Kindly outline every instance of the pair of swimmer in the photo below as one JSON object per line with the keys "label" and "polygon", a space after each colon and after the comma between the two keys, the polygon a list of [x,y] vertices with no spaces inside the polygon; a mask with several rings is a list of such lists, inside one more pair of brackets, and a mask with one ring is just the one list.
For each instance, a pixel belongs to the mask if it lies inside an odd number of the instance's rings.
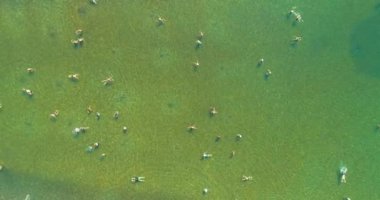
{"label": "pair of swimmer", "polygon": [[339,169],[340,181],[342,183],[346,183],[346,175],[348,170],[347,167],[343,166]]}
{"label": "pair of swimmer", "polygon": [[145,181],[145,177],[141,176],[136,176],[131,178],[131,182],[136,183],[140,182],[144,182]]}

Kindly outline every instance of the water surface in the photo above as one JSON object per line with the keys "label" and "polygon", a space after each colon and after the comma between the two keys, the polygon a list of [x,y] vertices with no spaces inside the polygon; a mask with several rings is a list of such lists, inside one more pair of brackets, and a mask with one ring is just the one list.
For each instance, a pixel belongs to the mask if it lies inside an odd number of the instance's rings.
{"label": "water surface", "polygon": [[[379,83],[377,51],[378,37],[378,7],[375,1],[275,1],[224,0],[116,1],[98,0],[98,5],[92,5],[87,1],[48,1],[2,0],[0,4],[0,102],[3,106],[0,116],[0,163],[6,167],[0,174],[0,199],[23,199],[29,193],[32,199],[282,199],[341,199],[346,196],[356,199],[379,199],[380,194],[377,189],[380,184],[378,177],[380,134],[375,128],[380,119],[379,106]],[[338,184],[337,170],[342,163],[348,167],[347,184]],[[83,29],[84,45],[80,48],[74,48],[70,41],[76,38],[75,30],[79,28]],[[294,5],[305,21],[297,25],[287,14]],[[74,138],[70,131],[79,126],[90,126],[90,131]],[[205,33],[202,48],[195,49],[195,41],[200,30]],[[132,185],[130,178],[137,175],[146,176],[146,182]],[[101,147],[92,153],[86,153],[86,146],[98,141]],[[57,109],[61,111],[57,121],[51,121],[48,115]],[[104,86],[100,81],[110,76],[116,81],[110,86]],[[80,81],[72,82],[67,77],[70,73],[80,73]],[[21,93],[23,87],[32,89],[35,95],[30,98]],[[96,121],[95,113],[87,114],[86,109],[89,105],[102,116]],[[185,128],[193,122],[199,128],[190,134]],[[211,160],[200,160],[204,151],[214,154]],[[208,113],[210,106],[215,106],[219,113],[211,118]],[[297,45],[291,45],[294,36],[302,36],[303,40]],[[241,182],[241,175],[253,176],[253,181]],[[167,20],[163,26],[157,25],[159,15]],[[29,66],[37,69],[33,75],[25,72]],[[263,76],[268,68],[273,72],[268,80]],[[120,111],[120,117],[117,121],[112,118],[114,111]],[[195,71],[191,65],[198,60],[201,66]],[[264,65],[257,67],[259,58],[265,58]],[[242,140],[237,142],[235,138],[236,134],[243,134]],[[128,134],[123,134],[122,126],[128,126]],[[202,196],[202,188],[208,188],[210,192]],[[102,153],[108,154],[104,160],[98,159]],[[223,138],[218,142],[214,142],[217,135]],[[230,158],[231,151],[237,152],[235,156]]]}

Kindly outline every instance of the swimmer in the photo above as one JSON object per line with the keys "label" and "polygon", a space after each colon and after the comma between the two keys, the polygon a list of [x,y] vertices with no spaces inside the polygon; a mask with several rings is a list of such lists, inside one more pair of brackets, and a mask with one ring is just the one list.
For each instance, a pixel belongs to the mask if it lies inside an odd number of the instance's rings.
{"label": "swimmer", "polygon": [[218,113],[215,107],[210,107],[209,112],[209,113],[211,117],[217,115],[215,114],[219,114]]}
{"label": "swimmer", "polygon": [[202,191],[202,192],[204,195],[208,193],[209,192],[208,188],[204,188]]}
{"label": "swimmer", "polygon": [[252,181],[253,179],[253,177],[251,176],[247,176],[243,175],[242,177],[242,181],[245,181],[243,182],[248,181]]}
{"label": "swimmer", "polygon": [[72,132],[74,136],[76,136],[80,134],[80,133],[84,133],[90,128],[88,127],[78,127],[74,128]]}
{"label": "swimmer", "polygon": [[76,35],[78,36],[82,36],[83,34],[83,30],[81,29],[77,29],[75,32]]}
{"label": "swimmer", "polygon": [[145,177],[141,176],[136,176],[131,178],[131,182],[136,183],[140,182],[144,182],[145,181]]}
{"label": "swimmer", "polygon": [[112,84],[114,81],[115,80],[111,77],[109,77],[103,80],[102,81],[103,85],[107,86]]}
{"label": "swimmer", "polygon": [[166,21],[167,20],[161,17],[158,17],[157,21],[158,25],[159,26],[164,25]]}
{"label": "swimmer", "polygon": [[125,133],[126,134],[128,130],[126,126],[124,126],[123,129],[123,133]]}
{"label": "swimmer", "polygon": [[106,158],[107,154],[106,153],[102,153],[99,158],[100,160],[104,160]]}
{"label": "swimmer", "polygon": [[33,94],[32,90],[24,88],[22,88],[22,90],[24,93],[25,94],[29,96],[30,97],[34,96],[33,95]]}
{"label": "swimmer", "polygon": [[204,33],[201,31],[200,31],[197,37],[199,39],[197,40],[202,40],[204,36]]}
{"label": "swimmer", "polygon": [[193,63],[193,66],[195,70],[198,69],[199,65],[200,67],[200,64],[198,60],[197,61]]}
{"label": "swimmer", "polygon": [[117,120],[118,120],[120,115],[119,111],[115,111],[114,115],[113,116],[114,119]]}
{"label": "swimmer", "polygon": [[267,69],[264,75],[265,79],[267,79],[272,75],[272,71],[269,69]]}
{"label": "swimmer", "polygon": [[59,114],[59,110],[55,110],[54,112],[50,114],[50,119],[55,120],[56,120]]}
{"label": "swimmer", "polygon": [[27,72],[30,74],[33,74],[36,70],[33,68],[27,68]]}
{"label": "swimmer", "polygon": [[294,42],[292,43],[297,43],[301,41],[302,41],[302,36],[295,36],[292,41]]}
{"label": "swimmer", "polygon": [[75,47],[79,47],[83,46],[84,40],[84,38],[79,38],[75,40],[71,40],[71,42]]}
{"label": "swimmer", "polygon": [[210,159],[212,156],[212,154],[205,152],[202,154],[202,158],[203,160]]}
{"label": "swimmer", "polygon": [[74,128],[72,132],[74,136],[75,134],[75,136],[80,134],[78,133],[81,133],[80,128]]}
{"label": "swimmer", "polygon": [[71,42],[75,47],[79,47],[79,41],[77,40],[71,40]]}
{"label": "swimmer", "polygon": [[203,44],[201,40],[197,39],[199,40],[196,40],[196,48],[200,48],[202,45]]}
{"label": "swimmer", "polygon": [[88,146],[86,150],[88,152],[92,152],[98,148],[99,148],[99,145],[101,145],[97,142],[96,142],[93,144]]}
{"label": "swimmer", "polygon": [[187,128],[189,132],[192,132],[198,128],[194,125],[196,124],[192,124],[187,127]]}
{"label": "swimmer", "polygon": [[94,111],[93,110],[90,105],[89,105],[86,110],[88,114],[90,114]]}
{"label": "swimmer", "polygon": [[259,67],[263,65],[264,63],[264,59],[262,58],[260,59],[259,60],[257,66]]}
{"label": "swimmer", "polygon": [[77,40],[80,46],[81,45],[82,46],[84,42],[84,38],[82,37],[80,38],[77,39]]}
{"label": "swimmer", "polygon": [[231,151],[230,156],[230,158],[233,158],[235,156],[236,152],[235,151]]}
{"label": "swimmer", "polygon": [[237,142],[238,141],[242,139],[242,135],[241,134],[237,134],[236,137]]}
{"label": "swimmer", "polygon": [[79,79],[79,74],[70,74],[69,73],[68,78],[73,81],[78,81]]}
{"label": "swimmer", "polygon": [[289,11],[288,15],[290,16],[294,16],[295,20],[295,22],[303,22],[303,21],[302,17],[300,13],[296,11],[296,7],[291,7],[293,8]]}

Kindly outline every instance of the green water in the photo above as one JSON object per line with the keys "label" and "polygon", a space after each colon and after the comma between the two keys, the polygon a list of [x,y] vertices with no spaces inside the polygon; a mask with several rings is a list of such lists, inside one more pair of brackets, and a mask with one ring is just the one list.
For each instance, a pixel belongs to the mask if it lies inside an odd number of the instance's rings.
{"label": "green water", "polygon": [[[380,42],[379,7],[375,0],[359,1],[351,0],[287,1],[213,0],[122,0],[118,1],[98,0],[98,5],[91,5],[88,1],[1,0],[0,6],[0,102],[3,107],[0,113],[0,162],[5,168],[0,174],[0,199],[24,199],[27,193],[34,199],[275,199],[341,199],[346,196],[356,199],[380,200],[379,158],[380,132],[374,128],[380,121],[379,100],[380,71],[377,48]],[[302,15],[304,22],[295,25],[286,15],[294,5]],[[74,48],[70,41],[76,38],[75,30],[79,28],[83,29],[84,45],[80,48]],[[337,169],[343,164],[348,167],[347,184],[338,184]],[[90,126],[90,131],[74,138],[71,131],[78,126]],[[199,31],[204,31],[203,46],[195,50],[195,41]],[[129,181],[135,175],[146,176],[146,182],[134,184]],[[100,142],[100,148],[91,153],[86,153],[86,147],[95,142]],[[89,105],[102,116],[97,121],[94,113],[88,115],[85,110]],[[35,94],[30,99],[22,93],[21,88],[31,88]],[[104,86],[101,81],[111,75],[115,81],[111,86]],[[303,40],[296,46],[290,45],[293,36],[302,36]],[[81,74],[78,82],[70,81],[67,76],[73,73]],[[49,114],[58,109],[60,114],[55,122],[49,119]],[[211,160],[200,160],[204,151],[214,154]],[[211,118],[208,113],[210,106],[215,106],[219,113]],[[199,128],[192,133],[187,132],[186,127],[193,123]],[[157,16],[167,19],[163,26],[157,26]],[[253,181],[241,182],[242,175],[253,176]],[[268,68],[273,72],[267,81],[263,75]],[[192,65],[198,59],[201,66],[194,72]],[[114,111],[120,111],[120,117],[117,121],[112,118]],[[264,66],[256,67],[259,58],[265,58]],[[26,73],[28,66],[37,69],[34,74]],[[243,134],[242,141],[235,141],[235,135]],[[123,134],[122,126],[128,126],[128,134]],[[207,195],[202,194],[203,187],[210,189]],[[104,160],[98,159],[102,153],[108,154]],[[237,152],[235,156],[230,158],[231,151]],[[222,139],[215,143],[218,134]]]}

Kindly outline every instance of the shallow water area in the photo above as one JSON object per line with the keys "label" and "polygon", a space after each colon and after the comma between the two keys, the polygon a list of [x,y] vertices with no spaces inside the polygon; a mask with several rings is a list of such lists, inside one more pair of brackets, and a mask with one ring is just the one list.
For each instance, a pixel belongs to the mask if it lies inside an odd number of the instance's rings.
{"label": "shallow water area", "polygon": [[[96,6],[85,0],[78,1],[2,0],[0,4],[0,149],[0,165],[5,167],[0,172],[0,199],[24,199],[28,193],[32,199],[291,199],[340,199],[344,198],[374,200],[380,197],[378,176],[380,132],[376,126],[380,121],[379,84],[377,58],[378,26],[375,22],[378,17],[378,5],[376,1],[288,1],[200,0],[190,1],[124,0],[120,1],[98,0]],[[339,184],[339,170],[340,166],[347,166],[347,183]],[[304,21],[296,24],[289,12],[295,6]],[[84,37],[83,45],[75,47],[70,41]],[[137,176],[146,177],[144,182],[132,183],[131,178]],[[71,131],[80,127],[90,127],[76,136]],[[195,44],[201,30],[204,34],[201,47]],[[79,79],[75,81],[68,79],[69,74],[79,74]],[[28,96],[21,88],[33,90],[33,96]],[[56,110],[60,111],[55,120],[49,117]],[[210,115],[210,107],[215,107],[217,114]],[[102,81],[108,78],[115,80],[106,85]],[[205,152],[213,155],[206,159],[201,158]],[[78,29],[84,30],[81,37],[74,32]],[[303,39],[295,44],[292,40],[299,36]],[[35,73],[28,73],[26,68],[35,68]],[[158,24],[158,17],[164,18],[164,24]],[[248,176],[253,178],[243,182],[242,176]],[[262,65],[257,65],[261,57],[265,60]],[[195,125],[196,129],[189,131],[189,125]],[[121,113],[116,120],[115,112]],[[193,67],[198,60],[199,66]]]}

